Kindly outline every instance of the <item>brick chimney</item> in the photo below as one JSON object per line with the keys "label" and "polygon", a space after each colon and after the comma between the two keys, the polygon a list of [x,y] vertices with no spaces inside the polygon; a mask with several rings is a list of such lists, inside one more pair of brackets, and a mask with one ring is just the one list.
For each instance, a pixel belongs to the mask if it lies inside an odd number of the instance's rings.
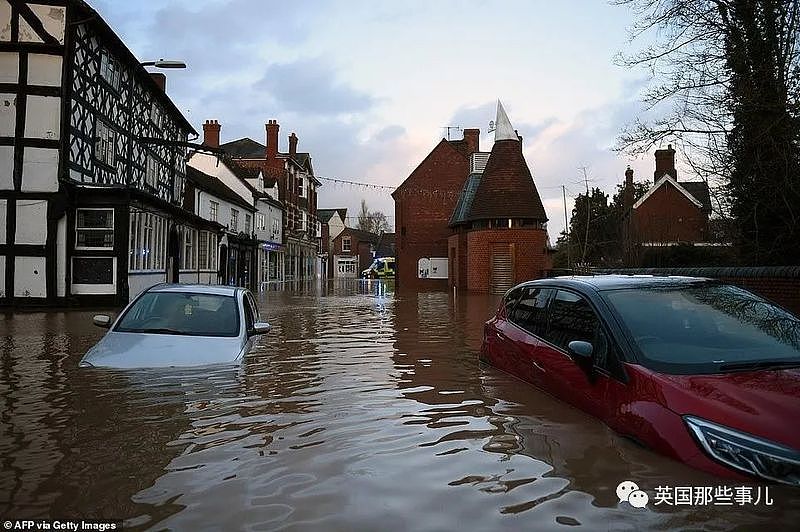
{"label": "brick chimney", "polygon": [[279,125],[276,120],[272,119],[266,124],[266,157],[273,159],[277,157],[278,151],[278,141]]}
{"label": "brick chimney", "polygon": [[655,164],[654,181],[657,181],[666,174],[669,174],[673,179],[677,180],[677,173],[675,167],[675,151],[670,143],[666,149],[656,150],[655,153]]}
{"label": "brick chimney", "polygon": [[474,153],[479,151],[479,145],[480,129],[463,129],[463,137],[466,142],[468,149],[468,153]]}
{"label": "brick chimney", "polygon": [[294,158],[296,157],[297,149],[298,138],[293,131],[288,138],[289,142],[289,153],[290,157]]}
{"label": "brick chimney", "polygon": [[628,166],[625,172],[625,184],[623,200],[624,204],[625,211],[629,211],[632,207],[634,202],[634,186],[633,181],[634,171]]}
{"label": "brick chimney", "polygon": [[219,147],[221,126],[217,120],[206,120],[203,126],[203,145],[210,147],[217,148]]}
{"label": "brick chimney", "polygon": [[162,73],[158,72],[149,72],[151,77],[163,92],[166,92],[166,75]]}

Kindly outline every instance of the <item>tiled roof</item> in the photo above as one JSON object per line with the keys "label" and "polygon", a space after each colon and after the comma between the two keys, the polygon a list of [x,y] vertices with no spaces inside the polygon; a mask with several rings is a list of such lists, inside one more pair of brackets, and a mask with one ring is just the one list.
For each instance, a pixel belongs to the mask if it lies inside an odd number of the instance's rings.
{"label": "tiled roof", "polygon": [[690,182],[679,181],[680,186],[681,186],[701,203],[703,212],[711,213],[712,209],[709,189],[708,184],[704,181],[688,181]]}
{"label": "tiled roof", "polygon": [[482,174],[478,173],[474,173],[468,176],[458,200],[458,202],[450,219],[449,225],[454,226],[466,222],[466,218],[470,211]]}
{"label": "tiled roof", "polygon": [[263,145],[249,138],[243,138],[237,140],[221,144],[219,147],[233,157],[237,158],[252,159],[264,159],[266,152],[266,147]]}
{"label": "tiled roof", "polygon": [[373,244],[377,244],[380,239],[380,236],[374,233],[366,231],[353,228],[346,228],[339,236],[347,234],[357,237],[360,242],[369,242]]}
{"label": "tiled roof", "polygon": [[396,234],[394,233],[382,233],[376,246],[375,251],[376,257],[391,257],[395,256],[396,246],[395,248]]}
{"label": "tiled roof", "polygon": [[333,214],[338,212],[343,223],[345,221],[347,213],[347,208],[341,208],[337,209],[317,209],[317,215],[320,222],[325,223],[329,222]]}
{"label": "tiled roof", "polygon": [[247,202],[216,177],[207,174],[191,166],[186,166],[186,178],[198,188],[207,192],[221,199],[251,211],[255,208]]}
{"label": "tiled roof", "polygon": [[522,153],[520,140],[501,140],[495,142],[483,174],[477,187],[471,208],[464,221],[501,218],[520,218],[548,221],[542,202],[535,185],[529,168]]}

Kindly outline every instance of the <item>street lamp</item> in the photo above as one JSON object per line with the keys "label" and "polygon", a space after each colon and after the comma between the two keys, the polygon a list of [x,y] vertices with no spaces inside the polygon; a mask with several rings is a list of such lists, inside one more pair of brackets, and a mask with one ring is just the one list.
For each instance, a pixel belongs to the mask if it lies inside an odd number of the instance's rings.
{"label": "street lamp", "polygon": [[151,61],[141,62],[140,65],[144,67],[148,67],[150,66],[158,68],[167,69],[181,69],[186,68],[186,64],[181,61],[158,59],[160,60],[155,61]]}

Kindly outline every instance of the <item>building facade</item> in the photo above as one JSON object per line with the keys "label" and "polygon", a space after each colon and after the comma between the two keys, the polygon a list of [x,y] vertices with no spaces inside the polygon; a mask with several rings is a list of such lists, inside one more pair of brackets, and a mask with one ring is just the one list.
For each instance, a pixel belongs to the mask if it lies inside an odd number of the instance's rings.
{"label": "building facade", "polygon": [[372,264],[380,236],[370,232],[352,228],[346,228],[333,239],[331,250],[334,266],[334,278],[358,278],[361,272]]}
{"label": "building facade", "polygon": [[402,289],[447,289],[448,253],[448,240],[452,231],[448,225],[469,171],[470,155],[479,151],[480,130],[476,129],[465,129],[461,140],[441,140],[430,153],[392,194],[395,202],[397,286]]}
{"label": "building facade", "polygon": [[285,250],[283,272],[286,280],[308,280],[317,278],[322,268],[319,241],[321,237],[321,228],[317,218],[317,194],[321,184],[315,177],[309,152],[297,152],[298,137],[293,133],[288,137],[288,152],[279,152],[279,125],[276,120],[269,120],[266,126],[266,146],[248,138],[244,138],[219,145],[231,158],[244,167],[261,170],[265,180],[273,180],[277,183],[278,199],[284,208],[283,235]]}
{"label": "building facade", "polygon": [[333,241],[346,227],[345,222],[347,215],[347,208],[339,209],[318,209],[317,214],[320,227],[319,254],[322,260],[322,271],[328,279],[334,278],[334,269],[335,261],[331,252]]}
{"label": "building facade", "polygon": [[165,93],[164,77],[153,78],[97,13],[81,0],[53,0],[45,4],[0,2],[0,74],[2,78],[0,123],[0,304],[122,304],[154,282],[177,281],[182,273],[181,238],[182,231],[216,231],[216,226],[182,209],[188,136],[196,133]]}

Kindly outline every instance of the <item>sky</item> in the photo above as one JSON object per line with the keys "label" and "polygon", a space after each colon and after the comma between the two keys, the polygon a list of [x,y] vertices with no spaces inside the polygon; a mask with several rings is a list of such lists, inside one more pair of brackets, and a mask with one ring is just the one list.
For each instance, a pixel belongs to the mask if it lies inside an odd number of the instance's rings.
{"label": "sky", "polygon": [[[487,131],[499,98],[523,140],[523,150],[549,218],[548,230],[553,242],[564,226],[563,184],[566,188],[567,210],[571,212],[572,198],[584,189],[583,168],[590,182],[611,195],[630,164],[639,180],[652,180],[654,166],[652,153],[636,158],[612,150],[622,129],[643,111],[639,96],[649,80],[649,73],[616,66],[614,59],[620,52],[633,52],[640,44],[630,43],[628,30],[636,15],[628,8],[599,0],[407,1],[313,0],[88,0],[141,61],[170,58],[187,62],[187,70],[167,70],[167,92],[200,134],[206,118],[220,121],[222,143],[247,136],[264,144],[266,121],[276,118],[280,125],[280,151],[288,151],[288,135],[294,131],[299,138],[298,151],[310,152],[317,176],[397,187],[448,132],[443,127],[481,128],[481,150],[490,151],[493,138]],[[354,218],[363,198],[371,210],[382,210],[394,225],[394,206],[389,190],[338,185],[324,179],[318,200],[318,208],[346,208]],[[461,138],[461,131],[450,130],[451,138]]]}

